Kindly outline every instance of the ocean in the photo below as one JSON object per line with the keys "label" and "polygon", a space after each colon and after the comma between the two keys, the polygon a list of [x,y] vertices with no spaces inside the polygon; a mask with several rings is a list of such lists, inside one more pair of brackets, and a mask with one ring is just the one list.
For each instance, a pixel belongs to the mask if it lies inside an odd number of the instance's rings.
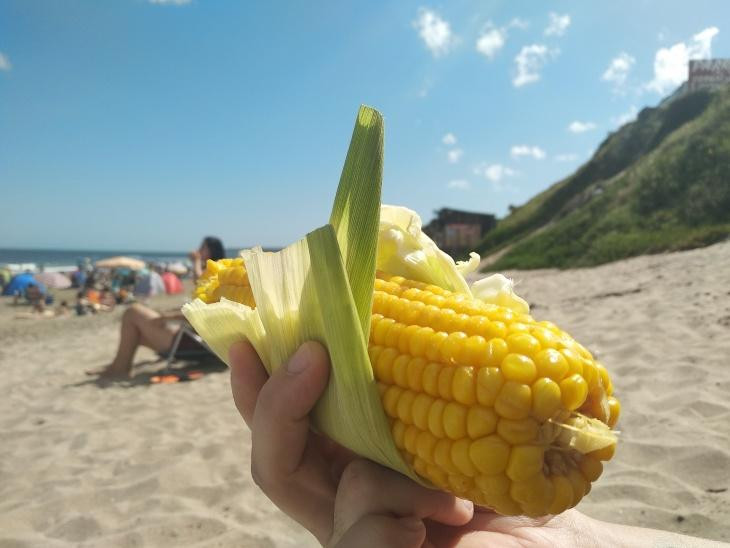
{"label": "ocean", "polygon": [[[80,262],[88,258],[92,263],[101,259],[119,255],[132,257],[148,262],[159,262],[163,263],[179,261],[188,262],[188,252],[175,252],[163,251],[157,252],[121,250],[54,250],[32,249],[6,249],[0,248],[0,265],[27,265],[34,265],[38,267],[75,267]],[[229,249],[226,256],[233,257],[238,255],[239,249]]]}
{"label": "ocean", "polygon": [[[71,267],[72,271],[78,263],[88,259],[93,263],[98,260],[115,256],[128,256],[148,262],[166,263],[179,261],[185,263],[189,263],[188,252],[164,251],[155,252],[149,251],[111,250],[55,250],[33,249],[8,249],[0,248],[0,268],[4,265],[22,265],[24,269],[48,268],[53,270],[57,267]],[[226,249],[226,257],[235,257],[239,255],[240,248]],[[266,250],[275,251],[279,249],[272,248]]]}

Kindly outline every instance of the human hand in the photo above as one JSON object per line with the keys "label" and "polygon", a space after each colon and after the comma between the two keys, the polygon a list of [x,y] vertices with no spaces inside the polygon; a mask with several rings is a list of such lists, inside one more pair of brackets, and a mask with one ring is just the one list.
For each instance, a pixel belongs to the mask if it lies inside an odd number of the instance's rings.
{"label": "human hand", "polygon": [[421,547],[426,539],[426,521],[433,529],[437,523],[449,529],[469,523],[472,516],[472,505],[449,494],[425,488],[397,473],[356,457],[344,448],[310,430],[308,416],[325,387],[329,376],[329,358],[320,344],[305,342],[288,362],[269,378],[258,356],[249,343],[240,343],[230,349],[232,391],[237,408],[252,431],[252,476],[264,493],[282,510],[307,528],[325,546],[376,546]]}
{"label": "human hand", "polygon": [[194,263],[199,262],[200,260],[201,255],[199,250],[194,250],[190,252],[189,252],[188,256],[190,260]]}

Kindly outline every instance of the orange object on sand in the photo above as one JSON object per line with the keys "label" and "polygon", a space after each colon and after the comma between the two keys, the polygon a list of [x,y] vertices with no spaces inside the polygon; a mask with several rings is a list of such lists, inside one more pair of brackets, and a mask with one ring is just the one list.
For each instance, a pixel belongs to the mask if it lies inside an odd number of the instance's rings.
{"label": "orange object on sand", "polygon": [[150,382],[154,384],[171,384],[180,382],[196,380],[203,377],[204,373],[201,371],[190,371],[188,372],[182,372],[178,374],[157,375],[150,377]]}

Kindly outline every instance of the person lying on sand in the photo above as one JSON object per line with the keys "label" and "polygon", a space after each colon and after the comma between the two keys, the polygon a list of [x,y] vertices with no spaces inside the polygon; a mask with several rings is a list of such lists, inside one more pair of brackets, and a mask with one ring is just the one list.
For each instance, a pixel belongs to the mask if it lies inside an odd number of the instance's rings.
{"label": "person lying on sand", "polygon": [[[116,355],[110,364],[101,369],[87,371],[87,375],[97,375],[109,378],[124,378],[129,377],[132,369],[134,356],[139,346],[145,346],[161,354],[169,350],[180,327],[170,325],[169,320],[183,320],[181,312],[170,314],[163,314],[141,304],[137,303],[130,306],[123,314],[121,327],[119,344]],[[222,259],[225,255],[223,244],[220,239],[213,237],[205,237],[198,250],[191,252],[190,257],[193,262],[193,282],[201,275],[208,259],[215,260]]]}
{"label": "person lying on sand", "polygon": [[231,382],[234,401],[242,417],[252,432],[251,472],[255,482],[279,508],[310,531],[322,545],[337,547],[392,547],[405,548],[427,546],[471,547],[488,546],[548,546],[552,548],[583,546],[671,546],[698,547],[721,546],[715,542],[658,530],[614,524],[593,519],[574,509],[558,515],[535,519],[522,516],[505,517],[444,492],[428,489],[393,471],[358,457],[330,440],[310,430],[308,416],[327,384],[330,367],[327,352],[320,344],[310,342],[302,345],[286,364],[269,377],[253,347],[247,343],[234,344],[230,352]]}

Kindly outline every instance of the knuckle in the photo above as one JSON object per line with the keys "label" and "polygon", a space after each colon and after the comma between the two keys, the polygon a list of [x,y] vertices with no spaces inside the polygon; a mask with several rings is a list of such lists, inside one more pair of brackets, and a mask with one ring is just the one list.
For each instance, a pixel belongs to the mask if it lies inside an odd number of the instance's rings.
{"label": "knuckle", "polygon": [[269,494],[273,492],[274,488],[269,474],[267,474],[256,460],[252,460],[251,465],[251,474],[253,481],[265,494]]}

